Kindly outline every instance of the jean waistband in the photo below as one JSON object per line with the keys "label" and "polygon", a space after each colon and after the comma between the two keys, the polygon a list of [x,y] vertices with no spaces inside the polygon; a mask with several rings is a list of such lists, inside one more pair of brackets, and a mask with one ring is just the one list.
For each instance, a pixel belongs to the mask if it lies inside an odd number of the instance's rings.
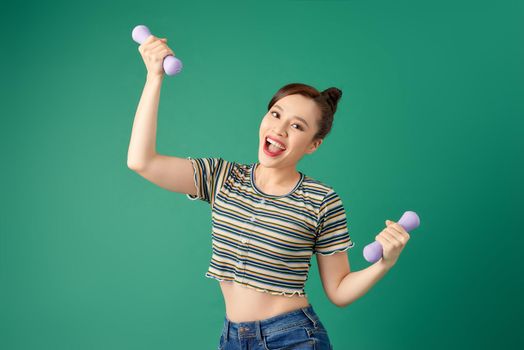
{"label": "jean waistband", "polygon": [[226,314],[224,318],[224,327],[223,331],[226,338],[227,339],[231,333],[236,337],[243,338],[254,337],[256,336],[260,340],[262,335],[264,335],[288,328],[292,326],[300,325],[313,324],[316,329],[319,318],[315,312],[312,305],[310,303],[308,306],[280,314],[266,319],[247,322],[233,322],[228,319]]}

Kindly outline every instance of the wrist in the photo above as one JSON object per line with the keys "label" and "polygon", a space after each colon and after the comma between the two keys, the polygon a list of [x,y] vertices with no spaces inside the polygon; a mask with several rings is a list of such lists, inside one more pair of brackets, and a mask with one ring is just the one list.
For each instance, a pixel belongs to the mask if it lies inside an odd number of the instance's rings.
{"label": "wrist", "polygon": [[377,263],[377,265],[381,266],[386,272],[388,271],[394,266],[395,262],[390,262],[383,259],[385,258],[381,258]]}
{"label": "wrist", "polygon": [[146,77],[146,81],[162,81],[164,77],[164,75],[152,74],[147,74]]}

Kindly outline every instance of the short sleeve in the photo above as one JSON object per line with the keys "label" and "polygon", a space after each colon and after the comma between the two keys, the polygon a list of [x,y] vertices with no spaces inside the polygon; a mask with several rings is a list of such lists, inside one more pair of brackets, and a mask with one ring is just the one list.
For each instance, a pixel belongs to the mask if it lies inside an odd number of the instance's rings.
{"label": "short sleeve", "polygon": [[229,162],[221,158],[196,158],[186,157],[191,160],[193,167],[194,179],[194,183],[197,191],[196,195],[185,194],[189,200],[196,200],[198,199],[206,202],[212,204],[214,200],[215,194],[219,188],[225,177]]}
{"label": "short sleeve", "polygon": [[331,188],[324,198],[320,207],[317,228],[317,235],[314,247],[314,253],[325,255],[330,255],[336,252],[343,251],[354,246],[349,234],[344,206],[342,201],[338,194]]}

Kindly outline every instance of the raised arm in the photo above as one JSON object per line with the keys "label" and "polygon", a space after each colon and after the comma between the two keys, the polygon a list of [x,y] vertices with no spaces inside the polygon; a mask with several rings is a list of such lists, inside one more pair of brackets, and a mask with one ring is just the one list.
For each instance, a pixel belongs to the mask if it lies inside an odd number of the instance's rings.
{"label": "raised arm", "polygon": [[194,181],[193,168],[190,159],[161,155],[156,152],[156,142],[157,120],[160,93],[163,80],[162,60],[166,55],[174,53],[165,45],[165,40],[161,40],[151,35],[139,48],[148,70],[146,81],[136,112],[133,124],[127,159],[128,167],[148,180],[163,188],[176,192],[195,195],[197,191]]}
{"label": "raised arm", "polygon": [[156,155],[156,142],[157,120],[158,109],[161,86],[163,80],[163,76],[150,76],[148,75],[136,112],[133,124],[127,159],[127,164],[129,168],[136,171],[144,168],[149,161]]}

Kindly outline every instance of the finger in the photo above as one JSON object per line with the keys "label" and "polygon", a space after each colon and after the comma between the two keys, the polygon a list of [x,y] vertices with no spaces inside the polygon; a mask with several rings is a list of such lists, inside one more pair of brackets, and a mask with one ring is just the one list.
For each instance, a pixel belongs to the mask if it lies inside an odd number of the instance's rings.
{"label": "finger", "polygon": [[161,50],[160,54],[163,58],[164,57],[168,56],[172,54],[170,50],[168,49],[166,49],[162,51]]}
{"label": "finger", "polygon": [[391,244],[388,239],[386,239],[382,233],[375,237],[376,240],[380,242],[383,247],[384,248],[389,251]]}
{"label": "finger", "polygon": [[386,228],[392,230],[399,241],[403,242],[403,244],[409,240],[410,236],[408,232],[399,224],[398,224],[394,223],[396,224],[391,224]]}
{"label": "finger", "polygon": [[394,237],[399,238],[403,237],[402,236],[402,232],[401,232],[396,229],[392,227],[389,227],[385,229],[386,231],[391,233]]}
{"label": "finger", "polygon": [[410,239],[410,235],[400,224],[396,223],[394,223],[387,226],[390,228],[394,228],[397,232],[401,233],[400,234],[403,238],[402,242],[406,242]]}
{"label": "finger", "polygon": [[393,240],[392,240],[390,235],[388,233],[386,229],[381,232],[381,235],[384,239],[390,243],[392,243],[395,241]]}
{"label": "finger", "polygon": [[391,229],[396,231],[400,233],[405,232],[405,231],[400,224],[396,223],[391,223],[385,227],[389,228],[387,229]]}
{"label": "finger", "polygon": [[390,242],[392,246],[397,247],[399,247],[403,245],[403,243],[399,238],[400,233],[389,231],[391,230],[386,230],[384,233],[385,238]]}
{"label": "finger", "polygon": [[172,54],[172,51],[166,48],[165,48],[153,53],[155,54],[153,55],[159,56],[163,58],[167,56]]}
{"label": "finger", "polygon": [[153,48],[160,47],[164,47],[169,48],[169,47],[166,43],[165,41],[159,40],[157,41],[156,42],[151,44],[152,49]]}
{"label": "finger", "polygon": [[159,47],[149,53],[152,57],[161,58],[163,58],[171,54],[171,50],[167,48],[163,47]]}
{"label": "finger", "polygon": [[153,35],[151,35],[147,37],[145,41],[144,40],[142,44],[148,44],[156,40],[158,38]]}
{"label": "finger", "polygon": [[397,239],[398,240],[404,244],[406,244],[410,237],[408,233],[406,232],[401,232],[395,231],[395,235]]}
{"label": "finger", "polygon": [[159,47],[165,47],[165,44],[161,41],[157,41],[155,42],[150,44],[148,49],[150,50],[154,50],[158,48]]}
{"label": "finger", "polygon": [[[401,242],[405,243],[410,239],[410,235],[402,226],[397,224],[397,228],[399,228],[400,229],[395,229],[396,234],[397,232],[397,237]],[[391,226],[390,228],[392,228]]]}
{"label": "finger", "polygon": [[161,44],[157,46],[152,49],[151,48],[151,53],[155,53],[154,54],[162,52],[162,51],[167,49],[167,47],[163,44]]}
{"label": "finger", "polygon": [[141,52],[148,53],[155,49],[158,45],[156,43],[152,43],[143,45],[145,44],[140,45],[141,51]]}
{"label": "finger", "polygon": [[391,244],[382,236],[381,235],[376,238],[376,240],[381,243],[382,249],[382,253],[383,257],[385,257],[389,256],[390,252],[391,252],[392,248]]}

